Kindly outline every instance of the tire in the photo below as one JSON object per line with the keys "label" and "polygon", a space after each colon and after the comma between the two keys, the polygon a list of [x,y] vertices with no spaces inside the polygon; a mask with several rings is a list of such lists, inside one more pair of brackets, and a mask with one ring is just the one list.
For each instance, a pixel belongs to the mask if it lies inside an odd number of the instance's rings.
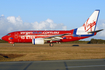
{"label": "tire", "polygon": [[50,47],[54,47],[52,46],[55,44],[51,43],[49,45]]}

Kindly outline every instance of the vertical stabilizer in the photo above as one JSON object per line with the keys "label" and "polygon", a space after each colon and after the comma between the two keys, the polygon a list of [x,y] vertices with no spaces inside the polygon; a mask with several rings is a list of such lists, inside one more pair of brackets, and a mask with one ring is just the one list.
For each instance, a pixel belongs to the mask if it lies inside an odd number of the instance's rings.
{"label": "vertical stabilizer", "polygon": [[96,26],[99,14],[100,10],[95,10],[93,13],[87,20],[83,25],[84,26],[82,26],[78,28],[77,29],[76,33],[77,35],[81,35],[90,34],[87,32],[95,31]]}

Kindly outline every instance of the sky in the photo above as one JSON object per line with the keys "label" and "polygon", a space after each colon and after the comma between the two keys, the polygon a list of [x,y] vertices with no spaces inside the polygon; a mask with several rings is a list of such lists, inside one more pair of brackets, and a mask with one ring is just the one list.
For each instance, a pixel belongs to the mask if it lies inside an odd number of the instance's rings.
{"label": "sky", "polygon": [[[10,32],[24,30],[70,30],[82,26],[89,17],[94,11],[94,10],[99,9],[100,11],[99,18],[97,24],[97,29],[105,29],[105,0],[0,0],[0,38]],[[101,31],[103,32],[99,32],[96,36],[83,40],[90,40],[91,38],[100,39],[104,39],[105,41],[105,30]]]}

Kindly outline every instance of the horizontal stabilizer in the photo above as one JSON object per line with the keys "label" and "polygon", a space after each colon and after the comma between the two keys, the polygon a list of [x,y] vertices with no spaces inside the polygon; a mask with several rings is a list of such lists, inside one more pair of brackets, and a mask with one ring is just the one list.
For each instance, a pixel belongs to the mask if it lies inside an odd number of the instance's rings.
{"label": "horizontal stabilizer", "polygon": [[99,29],[101,30],[92,31],[87,33],[94,33],[97,32],[95,33],[102,31],[104,29]]}

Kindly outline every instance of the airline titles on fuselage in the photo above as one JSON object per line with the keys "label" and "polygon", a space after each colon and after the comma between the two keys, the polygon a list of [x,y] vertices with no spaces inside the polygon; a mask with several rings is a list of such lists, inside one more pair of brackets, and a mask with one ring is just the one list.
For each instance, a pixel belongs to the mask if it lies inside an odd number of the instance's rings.
{"label": "airline titles on fuselage", "polygon": [[39,36],[37,35],[41,36],[50,35],[55,35],[60,33],[57,31],[46,31],[40,32],[34,31],[32,32],[20,32],[20,34],[21,36],[22,34],[21,39],[34,39],[36,35]]}

